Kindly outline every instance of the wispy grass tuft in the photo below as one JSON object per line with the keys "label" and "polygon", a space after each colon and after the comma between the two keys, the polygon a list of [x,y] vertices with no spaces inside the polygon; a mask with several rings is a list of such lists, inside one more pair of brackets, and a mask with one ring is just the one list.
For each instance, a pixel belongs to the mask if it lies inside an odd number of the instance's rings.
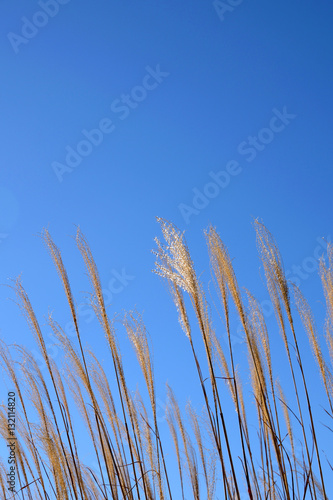
{"label": "wispy grass tuft", "polygon": [[[16,495],[8,491],[6,464],[0,460],[0,497],[6,500],[17,498],[32,500],[135,500],[221,499],[230,500],[328,499],[332,485],[332,458],[325,453],[322,437],[326,431],[331,438],[331,425],[321,425],[316,416],[320,410],[314,407],[313,383],[309,388],[308,379],[316,376],[323,384],[323,418],[333,419],[333,247],[328,243],[326,260],[320,260],[319,271],[326,303],[327,314],[325,330],[327,344],[323,345],[309,304],[299,289],[287,281],[277,244],[262,222],[255,221],[258,249],[265,274],[268,291],[282,338],[282,351],[276,351],[275,327],[268,325],[259,301],[249,291],[241,292],[228,250],[215,228],[209,227],[205,233],[212,276],[223,314],[217,322],[210,309],[205,289],[198,276],[184,234],[168,221],[158,218],[164,242],[156,239],[156,273],[166,281],[176,308],[181,329],[186,336],[203,407],[198,411],[190,401],[178,403],[175,390],[166,385],[167,399],[165,418],[168,425],[162,429],[158,414],[158,396],[152,347],[154,335],[150,337],[141,315],[136,311],[125,312],[120,323],[133,348],[144,382],[141,392],[130,387],[118,341],[118,329],[107,313],[97,267],[87,240],[78,228],[75,241],[84,262],[91,287],[91,303],[104,333],[109,357],[104,364],[90,348],[83,346],[80,326],[69,279],[60,251],[46,229],[42,233],[42,238],[59,275],[75,329],[75,339],[69,338],[50,313],[46,321],[64,356],[60,365],[49,355],[43,332],[27,293],[19,278],[13,284],[19,306],[28,323],[46,367],[44,371],[25,347],[0,342],[0,361],[6,382],[17,394]],[[304,331],[318,369],[317,373],[308,373],[304,358]],[[246,357],[234,345],[235,315],[242,327]],[[6,406],[4,402],[0,407],[0,434],[5,441],[8,437]],[[288,367],[290,383],[283,387],[281,365]],[[95,466],[91,468],[85,463],[87,446]]]}

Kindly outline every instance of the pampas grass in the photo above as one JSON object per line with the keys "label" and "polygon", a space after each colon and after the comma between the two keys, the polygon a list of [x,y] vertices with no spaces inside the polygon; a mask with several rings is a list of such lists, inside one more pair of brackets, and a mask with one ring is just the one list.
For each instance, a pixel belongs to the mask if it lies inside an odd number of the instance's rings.
{"label": "pampas grass", "polygon": [[[198,276],[183,234],[170,222],[158,218],[164,242],[156,238],[156,273],[166,281],[178,314],[181,329],[187,337],[203,405],[199,412],[189,401],[183,411],[172,388],[167,385],[166,419],[170,434],[167,444],[164,429],[162,438],[157,411],[157,393],[151,341],[142,317],[135,311],[124,314],[121,322],[133,348],[146,386],[144,395],[129,388],[118,340],[116,324],[107,314],[97,267],[87,241],[79,229],[76,235],[76,243],[85,265],[92,289],[91,303],[105,335],[109,356],[107,372],[93,350],[83,346],[74,298],[61,253],[47,230],[43,231],[42,238],[61,280],[75,329],[76,340],[70,339],[52,316],[48,315],[48,323],[64,355],[62,365],[58,366],[48,354],[43,333],[27,293],[19,279],[13,283],[19,307],[26,319],[47,369],[42,371],[32,355],[23,347],[0,344],[0,360],[7,384],[15,390],[17,399],[16,495],[8,491],[6,463],[0,461],[0,494],[3,499],[19,498],[32,500],[183,499],[268,500],[329,499],[333,482],[327,475],[331,461],[323,451],[323,432],[332,433],[314,418],[313,396],[307,380],[316,376],[323,386],[325,416],[333,418],[333,380],[332,376],[333,346],[333,247],[328,243],[327,260],[321,259],[319,270],[327,309],[326,346],[322,343],[310,306],[299,289],[287,281],[277,244],[263,223],[254,221],[258,248],[284,351],[275,354],[272,349],[273,339],[258,300],[248,291],[242,294],[227,248],[214,227],[210,227],[205,233],[212,275],[222,312],[220,324],[214,324],[205,289]],[[237,314],[242,327],[247,354],[247,366],[238,367],[239,355],[233,344],[233,310]],[[316,374],[308,373],[299,344],[299,324],[305,330],[318,370]],[[87,466],[82,455],[82,439],[95,456],[96,471]],[[281,383],[279,369],[282,357],[286,360],[291,382],[285,390]],[[0,410],[0,435],[7,440],[6,404],[2,404]],[[246,369],[251,382],[250,391],[244,376]],[[82,420],[86,430],[78,430],[78,419]],[[172,444],[175,456],[164,453]],[[222,334],[228,342],[222,343]]]}

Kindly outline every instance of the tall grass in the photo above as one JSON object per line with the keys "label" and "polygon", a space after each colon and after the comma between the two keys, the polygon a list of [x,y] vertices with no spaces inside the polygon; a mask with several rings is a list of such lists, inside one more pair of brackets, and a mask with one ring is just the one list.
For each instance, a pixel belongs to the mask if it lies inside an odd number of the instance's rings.
{"label": "tall grass", "polygon": [[[319,376],[327,399],[323,401],[324,415],[333,419],[332,397],[333,323],[333,247],[328,243],[326,263],[322,258],[319,268],[327,309],[325,332],[327,346],[322,345],[310,307],[298,288],[287,282],[280,253],[271,235],[261,222],[255,221],[258,248],[284,351],[272,356],[272,339],[260,304],[250,292],[241,293],[227,248],[214,228],[210,227],[205,233],[212,275],[220,302],[221,323],[214,327],[206,294],[197,275],[183,234],[169,222],[159,219],[164,241],[156,240],[156,273],[166,280],[177,310],[181,327],[187,337],[204,409],[198,412],[189,401],[183,412],[171,387],[167,386],[166,419],[174,449],[174,457],[164,451],[171,446],[162,439],[157,416],[157,396],[150,340],[142,318],[136,311],[124,314],[122,324],[134,349],[146,386],[146,394],[134,393],[128,385],[114,322],[108,317],[98,271],[87,241],[78,229],[75,241],[83,259],[92,288],[91,303],[105,335],[109,355],[108,372],[94,353],[83,346],[75,303],[61,254],[47,230],[43,230],[42,236],[62,283],[75,329],[76,339],[70,339],[50,314],[48,323],[64,355],[62,366],[58,366],[49,355],[38,319],[20,279],[13,284],[18,303],[29,325],[47,369],[41,370],[34,358],[24,347],[0,344],[1,363],[9,384],[18,398],[16,459],[17,463],[17,494],[8,491],[6,462],[0,462],[0,484],[1,498],[80,500],[101,499],[257,499],[333,499],[333,479],[324,476],[333,469],[322,448],[323,425],[315,419],[308,379]],[[252,386],[251,391],[244,380],[245,366],[238,367],[238,354],[233,341],[233,310],[239,316],[247,352],[247,370]],[[307,373],[300,342],[299,324],[305,329],[318,369],[317,374]],[[98,469],[93,470],[85,464],[82,455],[82,440],[93,452]],[[279,368],[284,357],[287,363],[290,383],[284,390],[279,380]],[[0,413],[0,431],[4,440],[8,438],[6,405],[2,403]],[[77,430],[78,413],[87,431]],[[327,428],[328,440],[332,431]],[[251,416],[255,408],[255,421]]]}

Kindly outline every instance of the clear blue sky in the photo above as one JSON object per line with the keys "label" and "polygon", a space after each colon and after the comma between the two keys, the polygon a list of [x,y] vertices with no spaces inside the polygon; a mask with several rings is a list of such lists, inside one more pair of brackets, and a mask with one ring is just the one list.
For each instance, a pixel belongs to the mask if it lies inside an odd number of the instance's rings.
{"label": "clear blue sky", "polygon": [[[154,265],[153,238],[161,233],[154,216],[166,217],[185,231],[202,279],[208,283],[209,270],[202,230],[211,223],[217,227],[231,254],[242,285],[252,290],[260,300],[268,299],[260,276],[252,218],[260,216],[279,242],[289,276],[299,279],[317,314],[320,327],[323,321],[323,301],[314,261],[319,238],[333,238],[332,215],[332,147],[333,113],[332,104],[333,4],[327,0],[266,2],[245,0],[220,16],[211,1],[129,2],[73,0],[42,9],[43,1],[1,2],[0,54],[2,63],[0,85],[1,115],[0,234],[0,283],[22,273],[23,282],[43,324],[49,306],[63,326],[70,320],[56,273],[37,235],[46,225],[62,250],[79,304],[89,287],[79,255],[71,236],[79,224],[90,242],[105,288],[114,287],[110,314],[136,306],[143,313],[153,340],[157,378],[164,399],[163,382],[168,379],[183,402],[188,397],[200,402],[193,385],[194,370],[187,343],[177,324],[176,314],[163,284],[151,271]],[[8,341],[33,345],[15,305],[5,300],[11,291],[4,287],[0,288],[1,336]],[[85,311],[80,317],[86,341],[102,350],[103,340],[95,319],[87,324],[90,314]],[[132,360],[126,343],[124,357]],[[177,366],[183,370],[180,384]]]}

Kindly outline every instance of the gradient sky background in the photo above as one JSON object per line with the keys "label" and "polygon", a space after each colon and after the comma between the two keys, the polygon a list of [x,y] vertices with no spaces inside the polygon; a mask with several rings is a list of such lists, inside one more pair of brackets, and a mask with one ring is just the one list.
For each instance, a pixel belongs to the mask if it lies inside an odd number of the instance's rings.
{"label": "gradient sky background", "polygon": [[[0,242],[0,282],[4,284],[20,274],[42,324],[49,307],[60,324],[65,325],[71,320],[56,272],[37,234],[47,226],[63,254],[78,304],[83,302],[89,287],[81,259],[72,236],[78,224],[90,242],[105,289],[116,273],[130,276],[113,296],[109,314],[136,307],[143,314],[152,338],[160,400],[164,401],[164,383],[167,379],[182,403],[189,397],[200,406],[201,398],[196,389],[194,368],[187,341],[178,325],[176,313],[163,283],[150,271],[154,266],[154,237],[161,234],[155,216],[165,217],[184,230],[198,270],[206,284],[209,280],[209,268],[203,230],[210,224],[216,226],[231,253],[241,286],[249,288],[261,301],[268,299],[262,278],[252,223],[253,217],[261,217],[278,242],[291,277],[299,265],[301,287],[315,309],[320,330],[324,321],[324,303],[314,261],[319,240],[332,238],[332,145],[333,115],[332,102],[333,4],[327,0],[266,2],[244,0],[221,20],[212,2],[168,1],[123,2],[70,0],[24,43],[9,32],[22,36],[23,25],[42,9],[35,0],[0,3],[1,21],[0,51],[2,64],[0,84],[1,113]],[[94,130],[105,117],[112,120],[114,128],[72,171],[63,174],[60,181],[53,168],[55,162],[65,164],[66,147],[75,148],[84,138],[82,130]],[[15,304],[5,299],[14,295],[6,286],[0,288],[1,337],[10,343],[16,342],[33,347],[31,336]],[[129,113],[115,110],[121,97],[142,84],[148,67],[155,69],[158,65],[165,76]],[[238,175],[231,176],[228,183],[196,209],[194,195],[209,190],[210,173],[223,171],[231,160],[238,162]],[[80,315],[84,340],[104,355],[102,335],[95,319],[89,323],[90,312]],[[293,116],[280,132],[266,132],[275,113],[284,109]],[[266,143],[250,162],[245,150],[249,137],[260,135]],[[135,389],[137,367],[130,364],[128,375]],[[124,340],[124,363],[133,359],[128,345]],[[242,352],[241,333],[235,336],[235,349]],[[275,336],[279,335],[272,317],[267,317]],[[196,211],[184,218],[184,204]],[[321,392],[313,385],[314,397]],[[319,409],[318,420],[325,418]],[[217,322],[218,333],[224,333]]]}

